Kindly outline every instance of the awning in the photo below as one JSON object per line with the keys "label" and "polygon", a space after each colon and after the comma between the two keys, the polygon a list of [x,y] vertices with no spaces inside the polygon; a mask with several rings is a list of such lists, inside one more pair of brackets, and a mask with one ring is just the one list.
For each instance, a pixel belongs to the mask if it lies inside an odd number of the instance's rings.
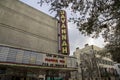
{"label": "awning", "polygon": [[8,63],[4,62],[0,62],[1,67],[3,64],[3,66],[16,67],[28,68],[41,69],[48,69],[55,70],[59,70],[72,71],[77,71],[79,69],[75,68],[70,68],[66,67],[68,68],[56,67],[48,67],[36,65],[24,64],[23,64],[10,63],[6,62]]}

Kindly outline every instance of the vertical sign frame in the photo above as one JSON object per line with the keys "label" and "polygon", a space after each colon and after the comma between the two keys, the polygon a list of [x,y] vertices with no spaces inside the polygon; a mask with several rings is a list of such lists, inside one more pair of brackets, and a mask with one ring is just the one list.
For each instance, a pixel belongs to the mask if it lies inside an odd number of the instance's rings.
{"label": "vertical sign frame", "polygon": [[59,19],[60,27],[60,53],[64,55],[69,55],[70,54],[69,45],[68,32],[67,19],[66,12],[64,10],[60,10],[59,12],[59,16],[60,20]]}

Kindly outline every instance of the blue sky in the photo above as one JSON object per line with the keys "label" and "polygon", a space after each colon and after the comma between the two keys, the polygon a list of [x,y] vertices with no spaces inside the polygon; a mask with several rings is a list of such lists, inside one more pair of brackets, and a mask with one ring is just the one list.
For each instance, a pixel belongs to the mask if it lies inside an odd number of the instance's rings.
{"label": "blue sky", "polygon": [[[102,46],[103,48],[105,44],[103,39],[102,38],[102,37],[97,38],[99,39],[95,39],[88,37],[86,37],[82,35],[81,34],[77,29],[77,27],[72,23],[68,23],[68,30],[69,36],[70,50],[70,55],[72,55],[76,48],[76,47],[83,48],[85,44],[89,43],[87,44],[91,45],[95,45],[102,48]],[[45,3],[42,7],[38,4],[36,3],[40,0],[19,0],[35,8],[36,9],[37,9],[49,15],[54,17],[55,15],[55,13],[50,14],[52,13],[48,11],[50,10],[49,9],[50,5],[46,4]],[[67,17],[71,16],[70,12],[67,10]]]}

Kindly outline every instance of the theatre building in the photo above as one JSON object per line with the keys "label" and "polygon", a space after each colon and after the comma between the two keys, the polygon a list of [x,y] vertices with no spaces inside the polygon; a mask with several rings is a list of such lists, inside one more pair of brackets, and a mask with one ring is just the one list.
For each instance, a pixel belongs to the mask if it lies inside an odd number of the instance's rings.
{"label": "theatre building", "polygon": [[76,62],[76,58],[72,57],[69,56],[69,44],[67,26],[66,14],[65,11],[61,10],[60,13],[59,17],[60,17],[58,20],[39,11],[23,3],[18,0],[0,0],[0,80],[69,80],[71,77],[70,72],[76,71],[77,69]]}

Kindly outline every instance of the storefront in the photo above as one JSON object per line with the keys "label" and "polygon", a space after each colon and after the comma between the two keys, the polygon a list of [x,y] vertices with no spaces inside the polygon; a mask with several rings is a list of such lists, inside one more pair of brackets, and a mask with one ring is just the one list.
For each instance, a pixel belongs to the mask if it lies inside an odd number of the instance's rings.
{"label": "storefront", "polygon": [[18,49],[11,47],[4,46],[0,46],[0,80],[68,80],[70,77],[70,72],[73,71],[77,70],[76,62],[76,58],[63,55],[50,54],[34,52],[21,49]]}
{"label": "storefront", "polygon": [[70,77],[70,71],[69,70],[67,71],[60,69],[62,70],[58,70],[50,69],[52,70],[48,69],[49,70],[45,69],[31,69],[33,68],[27,69],[21,68],[21,69],[17,67],[17,68],[10,67],[6,67],[6,70],[5,68],[4,73],[1,73],[0,76],[0,80],[68,80]]}
{"label": "storefront", "polygon": [[38,77],[37,77],[39,74],[37,70],[37,72],[33,69],[35,71],[33,71],[30,69],[25,68],[21,67],[8,66],[3,66],[3,64],[0,68],[1,69],[4,67],[4,73],[1,73],[0,76],[0,80],[38,80]]}

